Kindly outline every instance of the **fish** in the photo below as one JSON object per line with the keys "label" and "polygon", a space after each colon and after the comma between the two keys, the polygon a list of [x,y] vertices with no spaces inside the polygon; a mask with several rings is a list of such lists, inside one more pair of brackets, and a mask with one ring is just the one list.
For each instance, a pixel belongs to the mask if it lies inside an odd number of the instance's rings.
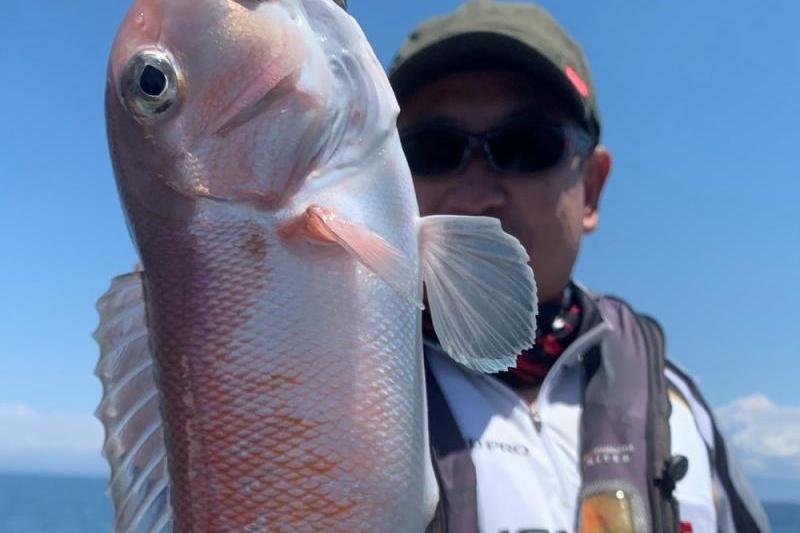
{"label": "fish", "polygon": [[423,531],[433,515],[439,497],[427,435],[421,309],[429,307],[443,351],[474,372],[495,372],[512,366],[519,351],[533,344],[536,326],[536,286],[525,249],[494,218],[458,216],[420,217],[412,181],[395,126],[399,107],[382,68],[358,23],[334,0],[135,0],[120,26],[110,52],[105,100],[109,152],[121,205],[141,267],[115,278],[98,302],[99,324],[94,335],[101,351],[96,370],[104,389],[97,413],[105,428],[103,452],[110,466],[109,492],[114,505],[114,532]]}

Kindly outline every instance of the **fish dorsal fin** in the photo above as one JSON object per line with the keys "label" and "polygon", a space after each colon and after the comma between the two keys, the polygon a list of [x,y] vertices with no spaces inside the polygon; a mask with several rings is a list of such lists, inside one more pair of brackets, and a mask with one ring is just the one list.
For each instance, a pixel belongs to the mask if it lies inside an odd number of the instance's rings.
{"label": "fish dorsal fin", "polygon": [[94,335],[101,352],[96,372],[103,385],[103,398],[96,412],[105,429],[104,454],[111,468],[111,479],[108,488],[115,508],[114,532],[166,533],[172,530],[172,511],[170,503],[166,452],[152,357],[149,346],[144,297],[141,271],[114,278],[109,289],[99,300],[97,306],[100,317],[100,323]]}
{"label": "fish dorsal fin", "polygon": [[528,255],[517,239],[505,233],[497,219],[488,217],[452,216],[427,216],[420,221],[420,254],[422,273],[435,330],[443,349],[456,361],[472,369],[484,372],[498,372],[515,365],[518,354],[535,342],[537,303],[536,287],[532,271],[528,264]]}

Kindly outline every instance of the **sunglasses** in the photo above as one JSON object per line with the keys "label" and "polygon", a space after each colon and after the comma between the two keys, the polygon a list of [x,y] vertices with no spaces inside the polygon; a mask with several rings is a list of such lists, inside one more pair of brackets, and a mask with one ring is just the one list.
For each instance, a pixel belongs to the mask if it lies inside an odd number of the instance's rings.
{"label": "sunglasses", "polygon": [[429,121],[401,130],[400,135],[403,148],[412,174],[419,176],[433,176],[457,173],[466,167],[474,150],[482,148],[488,162],[495,170],[505,173],[532,173],[542,171],[557,165],[572,155],[588,154],[595,144],[589,134],[575,126],[560,124],[540,117],[515,116],[492,129],[482,133],[475,133],[464,130],[443,119]]}

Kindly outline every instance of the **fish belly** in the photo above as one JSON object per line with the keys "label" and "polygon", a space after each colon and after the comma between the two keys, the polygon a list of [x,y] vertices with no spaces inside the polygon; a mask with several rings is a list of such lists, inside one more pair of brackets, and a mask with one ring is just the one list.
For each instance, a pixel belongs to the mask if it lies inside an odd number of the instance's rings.
{"label": "fish belly", "polygon": [[208,217],[198,213],[190,231],[158,231],[159,237],[142,244],[145,267],[144,288],[164,424],[171,485],[171,501],[178,531],[252,532],[259,531],[422,531],[425,446],[419,316],[417,310],[377,278],[368,274],[341,249],[300,242],[288,245],[277,239],[267,225],[243,218],[209,224]]}

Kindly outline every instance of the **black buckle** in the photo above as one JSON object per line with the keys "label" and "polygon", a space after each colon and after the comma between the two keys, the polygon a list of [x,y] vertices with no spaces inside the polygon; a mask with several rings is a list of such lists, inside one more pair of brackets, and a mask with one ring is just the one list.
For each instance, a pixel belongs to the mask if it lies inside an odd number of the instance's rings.
{"label": "black buckle", "polygon": [[674,490],[676,483],[683,479],[688,472],[689,466],[689,462],[688,458],[682,455],[674,455],[667,460],[662,471],[660,480],[657,481],[666,494],[671,494]]}

